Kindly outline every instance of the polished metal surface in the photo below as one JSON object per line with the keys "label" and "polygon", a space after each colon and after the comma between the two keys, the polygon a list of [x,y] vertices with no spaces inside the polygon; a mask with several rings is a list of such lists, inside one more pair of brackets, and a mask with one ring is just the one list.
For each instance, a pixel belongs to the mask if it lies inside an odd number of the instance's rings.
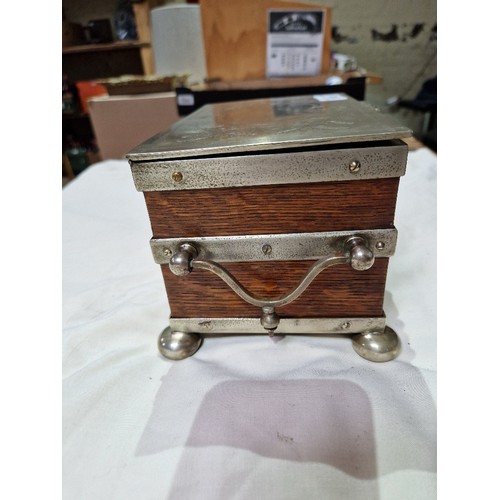
{"label": "polished metal surface", "polygon": [[[169,267],[172,273],[178,276],[187,276],[192,270],[192,261],[198,254],[197,248],[192,244],[188,243],[184,243],[179,245],[175,252],[171,257],[169,261]],[[172,254],[169,249],[166,249],[163,255],[167,256]]]}
{"label": "polished metal surface", "polygon": [[392,360],[399,354],[401,346],[399,338],[392,328],[386,326],[383,331],[366,332],[357,334],[352,337],[352,344],[355,351],[362,357],[370,361],[379,362],[384,362]]}
{"label": "polished metal surface", "polygon": [[140,191],[157,191],[235,187],[263,185],[295,184],[342,181],[399,177],[405,174],[408,146],[401,141],[395,140],[376,144],[367,143],[358,148],[339,146],[324,150],[299,151],[230,156],[222,156],[215,158],[197,158],[169,161],[131,162],[131,169],[136,189]]}
{"label": "polished metal surface", "polygon": [[204,106],[175,124],[167,132],[158,134],[132,150],[126,157],[134,161],[174,159],[278,149],[395,139],[399,139],[411,136],[411,130],[401,125],[392,117],[380,112],[365,102],[357,101],[347,96],[342,100],[320,101],[313,96],[298,96],[219,103]]}
{"label": "polished metal surface", "polygon": [[352,268],[359,271],[369,270],[373,266],[375,259],[374,254],[367,245],[369,244],[365,239],[359,236],[354,236],[345,241],[345,249],[349,252],[350,258],[350,263]]}
{"label": "polished metal surface", "polygon": [[[348,335],[365,332],[383,331],[385,326],[385,317],[355,318],[346,317],[342,318],[282,318],[274,331],[274,335],[330,335],[337,334]],[[170,318],[170,328],[176,331],[183,331],[187,333],[198,333],[204,336],[215,335],[264,334],[260,318]]]}
{"label": "polished metal surface", "polygon": [[196,248],[197,256],[201,259],[222,262],[282,261],[287,260],[315,260],[330,255],[335,252],[343,252],[345,241],[353,235],[362,237],[367,243],[375,257],[389,257],[394,254],[397,240],[397,229],[390,229],[300,233],[251,235],[190,238],[153,239],[150,243],[155,262],[159,264],[170,264],[171,257],[181,245],[189,243]]}
{"label": "polished metal surface", "polygon": [[260,320],[262,327],[267,331],[270,336],[273,336],[275,331],[278,326],[280,322],[280,318],[275,311],[274,307],[264,306],[266,307],[262,307],[262,314]]}
{"label": "polished metal surface", "polygon": [[165,357],[172,360],[182,360],[194,354],[199,348],[202,342],[202,337],[196,333],[192,332],[186,332],[174,330],[169,326],[163,330],[158,340],[158,348],[160,353]]}

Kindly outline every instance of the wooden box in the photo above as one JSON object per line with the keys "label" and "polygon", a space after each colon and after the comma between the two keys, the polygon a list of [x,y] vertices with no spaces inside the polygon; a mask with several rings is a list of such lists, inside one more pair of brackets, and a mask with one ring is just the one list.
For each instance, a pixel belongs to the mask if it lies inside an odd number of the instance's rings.
{"label": "wooden box", "polygon": [[180,359],[195,353],[203,337],[213,334],[262,333],[271,335],[300,334],[345,334],[351,336],[355,350],[366,359],[382,361],[394,358],[399,350],[399,338],[385,323],[383,303],[388,262],[395,250],[397,233],[393,225],[399,179],[406,169],[407,147],[401,139],[410,135],[410,131],[368,105],[341,94],[251,100],[207,105],[176,123],[169,131],[154,136],[128,154],[136,189],[144,193],[153,235],[150,242],[155,260],[161,267],[171,311],[170,325],[160,336],[160,352],[171,359]]}

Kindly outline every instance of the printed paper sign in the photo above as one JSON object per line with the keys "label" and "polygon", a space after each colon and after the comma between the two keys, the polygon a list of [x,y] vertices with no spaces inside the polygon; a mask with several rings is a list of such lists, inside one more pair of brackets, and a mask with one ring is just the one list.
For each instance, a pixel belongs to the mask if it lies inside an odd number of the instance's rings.
{"label": "printed paper sign", "polygon": [[301,11],[268,10],[268,17],[266,76],[269,78],[287,76],[310,76],[320,74],[321,68],[324,33],[324,24],[325,14],[324,10]]}

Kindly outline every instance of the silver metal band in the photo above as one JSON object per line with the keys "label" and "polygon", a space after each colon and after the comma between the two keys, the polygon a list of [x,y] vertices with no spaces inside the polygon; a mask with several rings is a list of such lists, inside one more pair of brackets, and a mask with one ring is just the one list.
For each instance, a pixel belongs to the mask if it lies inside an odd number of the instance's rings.
{"label": "silver metal band", "polygon": [[[287,334],[295,334],[299,335],[308,334],[351,334],[367,332],[376,332],[384,330],[386,322],[385,316],[380,317],[358,318],[281,318],[279,324],[273,332],[274,335]],[[260,318],[171,318],[169,321],[172,331],[180,331],[188,333],[213,334],[268,334],[263,330]]]}
{"label": "silver metal band", "polygon": [[198,249],[198,258],[224,262],[282,261],[287,260],[316,260],[330,255],[335,252],[343,252],[346,239],[351,236],[356,235],[363,237],[367,242],[376,257],[389,257],[394,255],[397,238],[397,231],[394,227],[390,229],[302,233],[209,237],[189,238],[152,239],[150,243],[155,262],[159,264],[169,264],[171,257],[183,243],[193,243]]}
{"label": "silver metal band", "polygon": [[198,158],[168,161],[130,162],[135,186],[138,191],[154,191],[200,189],[265,185],[294,184],[400,177],[405,174],[407,155],[407,145],[398,139],[386,145],[375,147],[302,151],[297,152],[236,156],[223,156],[216,158]]}

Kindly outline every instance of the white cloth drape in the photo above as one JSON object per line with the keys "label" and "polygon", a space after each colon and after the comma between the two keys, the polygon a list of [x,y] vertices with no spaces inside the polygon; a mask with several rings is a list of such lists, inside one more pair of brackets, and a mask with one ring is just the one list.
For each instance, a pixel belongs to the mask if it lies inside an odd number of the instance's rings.
{"label": "white cloth drape", "polygon": [[424,500],[436,498],[436,155],[424,148],[410,152],[406,175],[401,178],[395,224],[399,233],[395,256],[390,259],[384,306],[388,324],[399,333],[403,350],[395,361],[378,364],[364,360],[354,352],[349,339],[290,335],[276,342],[265,336],[252,336],[209,338],[193,357],[174,363],[159,356],[156,339],[168,322],[169,308],[159,266],[154,263],[149,246],[151,231],[142,193],[135,190],[127,161],[107,161],[91,166],[63,189],[63,493],[66,500],[199,500],[285,500],[300,499]]}

